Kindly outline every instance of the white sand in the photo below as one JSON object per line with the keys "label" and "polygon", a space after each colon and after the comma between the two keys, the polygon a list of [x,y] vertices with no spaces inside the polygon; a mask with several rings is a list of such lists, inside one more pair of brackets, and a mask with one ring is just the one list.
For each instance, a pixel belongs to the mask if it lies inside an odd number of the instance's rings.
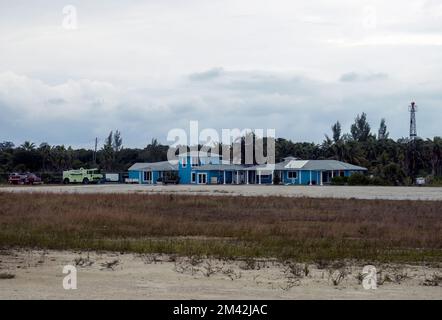
{"label": "white sand", "polygon": [[262,185],[169,185],[165,186],[161,185],[140,185],[109,184],[105,185],[100,185],[38,186],[6,186],[0,187],[0,192],[20,192],[87,193],[157,193],[180,194],[217,195],[268,196],[338,198],[377,199],[408,200],[442,200],[442,188],[434,187],[386,187],[368,186],[364,187],[336,186],[284,186]]}
{"label": "white sand", "polygon": [[[375,290],[365,290],[356,278],[362,267],[349,264],[345,269],[349,273],[339,285],[333,285],[328,269],[319,269],[314,265],[308,265],[310,272],[308,276],[303,275],[299,278],[292,278],[288,268],[274,261],[265,261],[255,264],[255,269],[251,270],[244,261],[194,260],[187,258],[176,258],[176,262],[169,256],[162,256],[109,253],[89,253],[89,260],[87,253],[60,251],[0,251],[0,273],[8,273],[16,275],[14,279],[0,279],[0,299],[228,299],[442,299],[442,285],[435,287],[421,285],[426,279],[430,279],[434,273],[442,275],[440,267],[384,265],[375,267],[383,272],[377,276],[382,279],[387,275],[393,279],[406,274],[405,278],[400,283],[386,282]],[[63,290],[62,283],[64,275],[62,271],[64,265],[75,264],[75,259],[81,257],[92,264],[78,267],[78,290]],[[113,269],[105,267],[101,264],[115,260],[119,262]]]}

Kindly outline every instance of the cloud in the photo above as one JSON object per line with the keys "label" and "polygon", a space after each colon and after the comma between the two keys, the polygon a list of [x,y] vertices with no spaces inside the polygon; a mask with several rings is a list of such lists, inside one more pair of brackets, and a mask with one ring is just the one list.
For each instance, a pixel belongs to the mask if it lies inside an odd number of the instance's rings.
{"label": "cloud", "polygon": [[194,73],[188,76],[190,80],[199,81],[210,80],[220,77],[223,72],[223,68],[213,68],[213,69],[198,73]]}
{"label": "cloud", "polygon": [[333,122],[339,119],[347,131],[357,113],[366,112],[374,129],[384,116],[393,137],[406,136],[408,131],[408,103],[415,99],[420,107],[418,118],[418,133],[423,136],[441,135],[439,123],[442,75],[442,6],[440,0],[404,1],[397,0],[361,2],[344,0],[321,0],[306,2],[282,0],[276,4],[266,0],[232,0],[218,1],[190,0],[185,3],[176,0],[123,2],[114,0],[75,1],[79,19],[77,30],[66,30],[61,27],[63,4],[53,0],[40,0],[37,5],[18,1],[0,4],[0,53],[0,140],[12,140],[20,143],[24,140],[44,141],[91,147],[96,136],[104,138],[110,130],[121,129],[127,146],[143,146],[155,136],[164,142],[168,130],[175,127],[187,129],[190,120],[200,120],[200,127],[227,128],[275,128],[278,135],[298,141],[321,141]]}
{"label": "cloud", "polygon": [[[390,78],[381,72],[369,74],[354,72],[343,75],[339,81],[329,82],[312,79],[297,74],[259,71],[230,71],[225,69],[215,77],[204,77],[196,81],[189,75],[181,82],[169,88],[151,86],[137,88],[120,86],[105,82],[83,79],[52,85],[40,80],[9,72],[0,74],[0,140],[11,140],[18,143],[28,140],[78,146],[91,147],[96,136],[103,140],[110,130],[119,129],[123,134],[125,145],[142,147],[155,137],[165,142],[168,131],[174,128],[188,129],[189,121],[198,120],[201,128],[213,128],[217,130],[224,128],[275,128],[278,136],[298,141],[322,141],[324,133],[329,133],[331,125],[338,119],[343,125],[343,129],[347,132],[357,113],[366,112],[375,131],[381,118],[385,117],[392,137],[406,136],[408,132],[408,116],[407,107],[411,99],[416,99],[421,108],[418,121],[419,134],[426,137],[440,134],[437,120],[438,104],[442,97],[437,85],[410,86]],[[348,90],[348,84],[352,82],[352,89]],[[210,74],[210,70],[200,74]],[[425,127],[419,125],[426,122]]]}
{"label": "cloud", "polygon": [[363,74],[359,74],[355,72],[351,72],[349,73],[341,74],[340,81],[345,82],[366,81],[371,81],[384,80],[388,78],[388,75],[384,73],[379,73]]}

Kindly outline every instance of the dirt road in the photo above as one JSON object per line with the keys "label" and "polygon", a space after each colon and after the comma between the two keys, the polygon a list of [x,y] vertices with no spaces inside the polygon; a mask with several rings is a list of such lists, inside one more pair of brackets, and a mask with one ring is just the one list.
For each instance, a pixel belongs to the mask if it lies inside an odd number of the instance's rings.
{"label": "dirt road", "polygon": [[265,196],[304,197],[331,198],[335,198],[378,199],[403,200],[442,200],[442,188],[430,187],[379,187],[371,186],[361,187],[339,186],[284,186],[262,185],[169,185],[165,186],[159,185],[127,185],[121,184],[109,185],[89,185],[85,186],[81,185],[57,186],[15,186],[11,187],[7,186],[0,187],[0,192],[18,192],[71,193],[165,193],[211,195]]}

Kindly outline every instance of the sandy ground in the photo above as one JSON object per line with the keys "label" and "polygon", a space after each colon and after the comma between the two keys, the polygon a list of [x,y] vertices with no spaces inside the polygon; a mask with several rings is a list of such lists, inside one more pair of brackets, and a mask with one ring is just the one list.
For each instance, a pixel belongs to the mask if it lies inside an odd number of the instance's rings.
{"label": "sandy ground", "polygon": [[142,185],[108,184],[106,185],[89,185],[85,186],[81,185],[57,186],[6,186],[0,187],[0,192],[38,192],[71,193],[165,193],[188,194],[215,195],[269,196],[304,197],[350,198],[365,199],[419,200],[442,200],[442,188],[430,187],[380,187],[368,186],[364,187],[336,186],[283,186],[261,185],[169,185],[165,186],[159,185]]}
{"label": "sandy ground", "polygon": [[[162,255],[145,255],[110,253],[94,253],[59,251],[32,251],[20,250],[4,251],[0,252],[0,299],[442,299],[442,282],[437,286],[425,286],[425,281],[433,278],[435,274],[442,275],[441,267],[383,265],[377,266],[378,282],[386,281],[375,290],[365,290],[358,280],[357,275],[362,271],[362,267],[349,263],[345,266],[337,266],[318,269],[316,265],[308,265],[308,276],[303,270],[300,274],[291,271],[296,269],[275,261],[227,261],[177,257]],[[64,290],[62,284],[65,276],[62,272],[64,265],[77,265],[77,290]],[[332,282],[340,272],[336,270],[345,271],[345,277],[337,286]],[[4,274],[15,275],[13,279],[1,279]]]}

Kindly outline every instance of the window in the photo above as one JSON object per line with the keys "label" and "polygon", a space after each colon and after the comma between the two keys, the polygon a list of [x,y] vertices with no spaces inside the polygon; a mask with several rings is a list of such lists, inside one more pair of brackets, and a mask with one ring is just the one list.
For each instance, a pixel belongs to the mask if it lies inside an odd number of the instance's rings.
{"label": "window", "polygon": [[191,160],[191,166],[194,167],[199,165],[199,158],[197,157],[192,157]]}
{"label": "window", "polygon": [[143,172],[143,175],[144,181],[151,181],[152,177],[152,172],[150,171],[147,171]]}
{"label": "window", "polygon": [[340,177],[344,177],[345,176],[345,172],[343,171],[339,171],[339,175]]}
{"label": "window", "polygon": [[291,179],[297,179],[297,171],[289,171],[288,174],[288,178]]}
{"label": "window", "polygon": [[206,184],[207,182],[207,174],[205,173],[199,173],[198,176],[198,184]]}
{"label": "window", "polygon": [[183,168],[187,167],[187,157],[183,157],[182,160],[182,166]]}
{"label": "window", "polygon": [[191,182],[194,183],[196,182],[196,173],[193,172],[191,175]]}

